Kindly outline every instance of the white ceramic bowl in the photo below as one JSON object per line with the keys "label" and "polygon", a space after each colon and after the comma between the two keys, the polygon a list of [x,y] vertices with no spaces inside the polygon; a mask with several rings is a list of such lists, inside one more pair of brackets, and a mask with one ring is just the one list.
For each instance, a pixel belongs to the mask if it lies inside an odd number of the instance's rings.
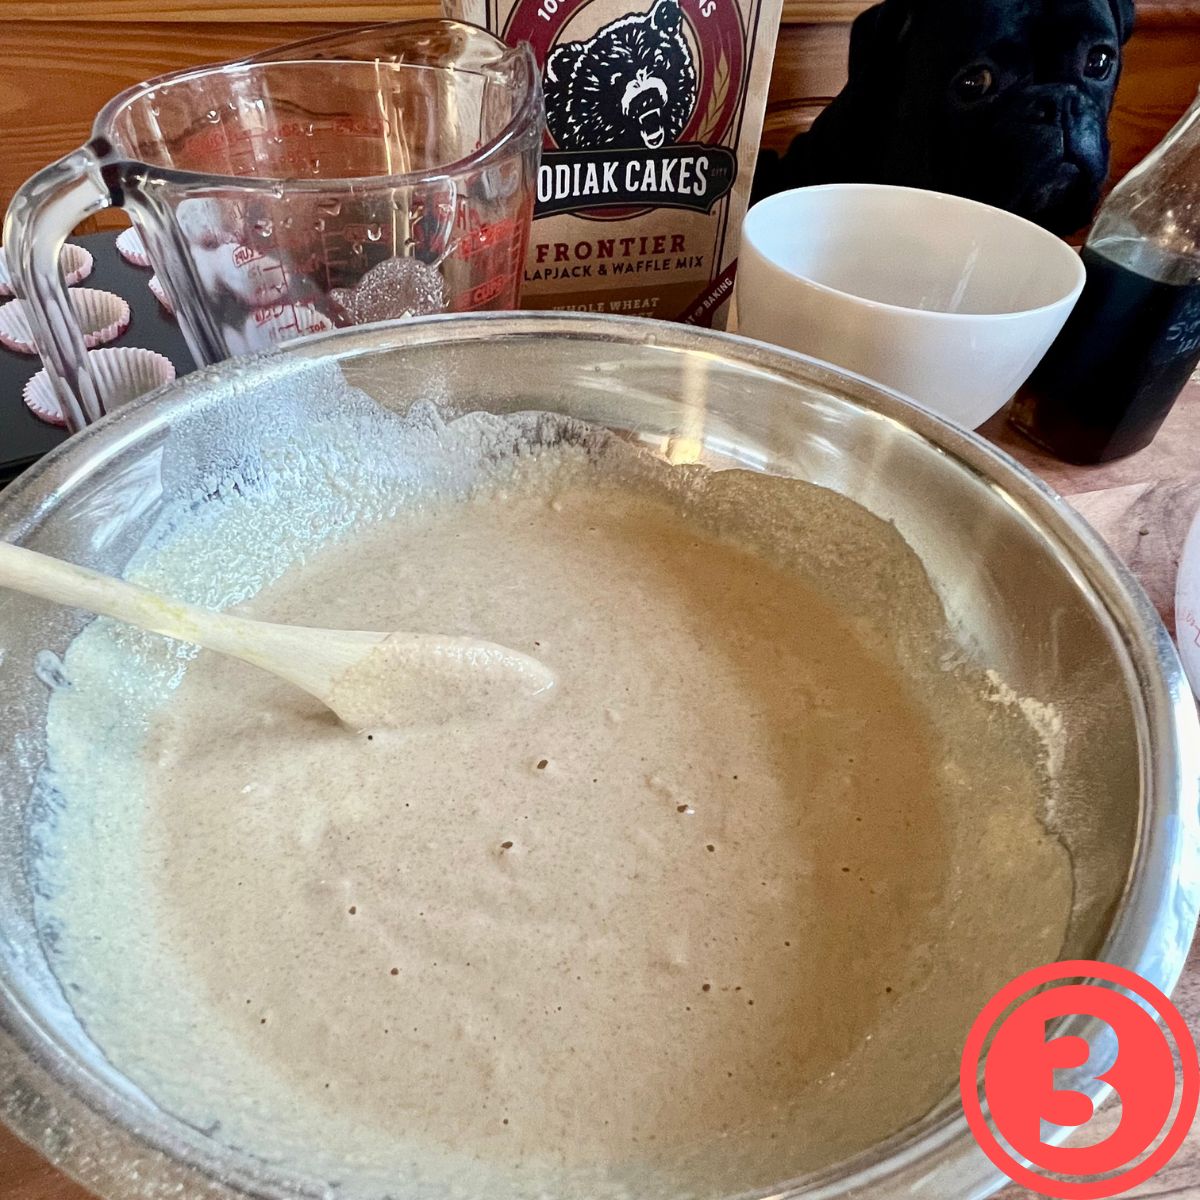
{"label": "white ceramic bowl", "polygon": [[1086,274],[1079,256],[1061,240],[1026,220],[987,205],[939,193],[881,185],[835,184],[780,193],[755,205],[746,216],[738,273],[737,304],[740,331],[748,336],[802,352],[880,382],[963,427],[975,428],[999,410],[1026,380],[1062,328],[1082,290]]}

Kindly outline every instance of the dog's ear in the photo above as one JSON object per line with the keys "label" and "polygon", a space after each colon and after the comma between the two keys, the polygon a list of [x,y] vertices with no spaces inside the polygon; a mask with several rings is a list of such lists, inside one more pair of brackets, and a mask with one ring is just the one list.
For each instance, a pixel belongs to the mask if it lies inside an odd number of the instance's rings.
{"label": "dog's ear", "polygon": [[779,188],[831,182],[878,180],[882,158],[885,154],[910,47],[917,8],[927,0],[883,0],[856,17],[851,30],[847,85],[817,117],[810,130],[796,137],[774,173],[767,169],[762,172],[764,188],[776,180]]}
{"label": "dog's ear", "polygon": [[1110,0],[1115,21],[1117,25],[1118,33],[1121,44],[1127,42],[1132,34],[1136,19],[1135,6],[1135,0]]}
{"label": "dog's ear", "polygon": [[859,15],[852,25],[849,52],[849,86],[884,91],[890,90],[885,80],[891,77],[897,68],[902,48],[913,22],[915,0],[885,0]]}

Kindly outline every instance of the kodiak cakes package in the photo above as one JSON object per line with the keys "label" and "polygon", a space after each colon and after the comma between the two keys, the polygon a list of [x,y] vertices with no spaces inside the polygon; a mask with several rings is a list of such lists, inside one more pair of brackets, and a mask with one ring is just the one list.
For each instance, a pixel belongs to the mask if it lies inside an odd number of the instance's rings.
{"label": "kodiak cakes package", "polygon": [[633,314],[724,328],[733,288],[741,223],[747,206],[760,137],[782,0],[445,0],[447,15],[485,27],[511,45],[529,41],[542,68],[547,114],[547,130],[522,296],[523,307]]}

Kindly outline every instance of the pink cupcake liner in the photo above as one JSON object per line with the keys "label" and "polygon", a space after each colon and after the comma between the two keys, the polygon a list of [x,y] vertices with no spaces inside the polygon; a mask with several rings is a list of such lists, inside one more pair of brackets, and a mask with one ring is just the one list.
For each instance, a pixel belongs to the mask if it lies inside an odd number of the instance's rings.
{"label": "pink cupcake liner", "polygon": [[63,248],[60,261],[64,276],[64,281],[67,287],[73,287],[91,275],[94,265],[94,259],[90,251],[78,245],[67,243]]}
{"label": "pink cupcake liner", "polygon": [[[68,242],[63,247],[60,260],[66,286],[71,287],[86,279],[92,272],[94,265],[94,258],[86,248]],[[0,246],[0,297],[8,297],[14,294],[4,249]]]}
{"label": "pink cupcake liner", "polygon": [[23,391],[23,399],[28,408],[39,418],[49,424],[62,427],[66,425],[65,417],[45,369],[36,374],[27,382]]}
{"label": "pink cupcake liner", "polygon": [[123,231],[116,239],[115,244],[120,254],[125,260],[138,267],[147,268],[151,267],[150,260],[138,230],[131,226]]}
{"label": "pink cupcake liner", "polygon": [[149,289],[169,316],[174,316],[175,312],[174,306],[161,282],[156,275],[152,275],[148,282]]}
{"label": "pink cupcake liner", "polygon": [[[174,379],[176,374],[173,364],[161,354],[141,348],[123,347],[109,347],[88,352],[88,358],[98,382],[105,411],[110,412],[121,405]],[[50,424],[64,426],[66,422],[62,409],[47,372],[43,369],[26,383],[23,395],[24,402],[35,415]]]}
{"label": "pink cupcake liner", "polygon": [[[87,348],[91,349],[115,340],[128,327],[131,316],[129,304],[114,293],[94,289],[78,288],[68,293]],[[36,354],[26,303],[20,300],[13,300],[0,307],[0,344],[21,353]]]}
{"label": "pink cupcake liner", "polygon": [[34,345],[26,307],[23,301],[14,299],[0,306],[0,344],[16,352],[36,355],[37,351]]}

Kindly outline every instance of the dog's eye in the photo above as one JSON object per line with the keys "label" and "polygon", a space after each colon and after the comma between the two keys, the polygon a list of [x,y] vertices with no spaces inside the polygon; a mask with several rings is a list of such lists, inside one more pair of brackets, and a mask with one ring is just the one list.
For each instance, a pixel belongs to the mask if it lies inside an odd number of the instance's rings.
{"label": "dog's eye", "polygon": [[1112,73],[1116,59],[1115,51],[1107,45],[1096,45],[1091,48],[1088,54],[1085,66],[1085,74],[1090,78],[1098,80],[1107,79]]}
{"label": "dog's eye", "polygon": [[985,97],[992,91],[995,85],[995,77],[991,69],[983,64],[965,69],[956,79],[953,86],[958,98],[966,102],[976,101]]}

